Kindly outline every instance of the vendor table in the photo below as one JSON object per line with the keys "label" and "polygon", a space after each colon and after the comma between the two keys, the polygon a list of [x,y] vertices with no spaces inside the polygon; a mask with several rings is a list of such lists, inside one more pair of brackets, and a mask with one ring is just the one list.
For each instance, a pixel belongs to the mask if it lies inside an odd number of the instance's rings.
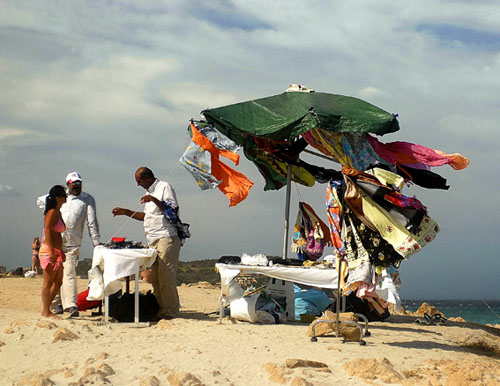
{"label": "vendor table", "polygon": [[109,296],[122,288],[122,285],[119,279],[135,274],[134,318],[134,325],[139,326],[139,296],[138,285],[139,271],[141,266],[149,267],[153,264],[156,258],[157,250],[149,248],[139,249],[110,249],[103,246],[96,246],[93,253],[92,266],[93,277],[89,285],[90,288],[89,293],[88,300],[101,300],[105,297],[105,323],[108,323],[109,313]]}
{"label": "vendor table", "polygon": [[221,308],[219,318],[220,322],[222,320],[223,302],[228,302],[232,299],[243,296],[241,293],[232,293],[232,288],[231,284],[233,280],[237,275],[254,274],[258,274],[277,279],[315,287],[323,288],[336,289],[338,285],[338,277],[337,272],[334,268],[330,269],[311,268],[292,266],[275,265],[271,266],[244,265],[216,263],[216,267],[221,277]]}
{"label": "vendor table", "polygon": [[[259,266],[216,263],[216,267],[221,277],[221,305],[219,315],[219,323],[222,323],[223,307],[223,303],[242,296],[241,292],[235,292],[232,286],[233,279],[238,275],[253,274],[260,274],[268,277],[320,288],[338,289],[338,275],[336,269],[309,268],[303,267],[274,265],[272,266]],[[314,328],[319,323],[336,323],[336,336],[340,337],[338,327],[340,323],[356,325],[359,328],[360,336],[363,329],[358,323],[351,321],[339,321],[340,306],[339,297],[337,297],[337,320],[329,320],[315,321],[312,330],[312,342],[317,340],[314,334]],[[369,335],[368,328],[368,321],[363,315],[355,314],[365,320],[365,335]],[[360,344],[365,344],[364,340],[360,339]]]}
{"label": "vendor table", "polygon": [[270,266],[262,266],[242,265],[217,263],[216,267],[221,277],[221,284],[223,293],[231,281],[239,274],[260,274],[269,277],[315,287],[337,289],[337,272],[334,268],[330,269],[310,268],[291,266],[280,266],[276,265]]}

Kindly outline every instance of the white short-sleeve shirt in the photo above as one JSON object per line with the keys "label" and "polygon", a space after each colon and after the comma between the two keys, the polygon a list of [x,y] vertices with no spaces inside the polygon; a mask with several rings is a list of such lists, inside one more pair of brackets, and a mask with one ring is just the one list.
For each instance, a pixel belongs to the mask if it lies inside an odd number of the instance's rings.
{"label": "white short-sleeve shirt", "polygon": [[[175,236],[177,235],[176,227],[168,222],[162,210],[153,202],[146,202],[144,209],[145,216],[144,219],[144,228],[147,240],[149,244],[160,238]],[[147,190],[149,194],[161,201],[165,201],[168,199],[173,201],[177,204],[175,192],[169,183],[156,179],[155,181]]]}

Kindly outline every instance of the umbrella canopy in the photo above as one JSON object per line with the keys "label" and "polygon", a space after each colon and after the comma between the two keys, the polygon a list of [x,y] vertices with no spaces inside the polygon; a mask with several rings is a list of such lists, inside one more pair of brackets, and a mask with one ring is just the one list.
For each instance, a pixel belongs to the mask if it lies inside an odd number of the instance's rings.
{"label": "umbrella canopy", "polygon": [[318,128],[340,133],[370,133],[381,135],[399,130],[399,125],[396,116],[360,99],[335,94],[316,92],[309,93],[299,92],[285,92],[278,95],[248,101],[212,109],[207,109],[202,112],[208,122],[212,124],[221,132],[240,145],[245,144],[247,136],[255,136],[273,140],[289,140],[314,128]]}
{"label": "umbrella canopy", "polygon": [[[244,149],[245,156],[253,162],[266,180],[265,190],[287,187],[285,209],[283,257],[287,259],[291,180],[311,187],[316,181],[329,183],[327,189],[327,208],[330,236],[326,238],[318,220],[312,220],[299,212],[293,236],[294,251],[308,259],[315,259],[322,253],[326,240],[330,240],[337,255],[343,257],[350,272],[348,286],[359,290],[360,296],[373,296],[376,286],[373,267],[398,267],[401,261],[418,252],[436,237],[440,227],[428,215],[426,207],[416,198],[403,195],[401,190],[406,180],[420,180],[419,185],[431,188],[448,188],[439,175],[431,174],[427,167],[448,164],[457,169],[466,168],[469,159],[459,154],[449,154],[419,145],[400,141],[383,144],[370,134],[382,135],[400,130],[396,116],[358,98],[320,92],[285,92],[281,94],[202,111],[207,122],[199,122],[201,127],[215,128]],[[309,145],[342,166],[342,172],[309,164],[298,156]],[[337,297],[339,305],[340,279]]]}

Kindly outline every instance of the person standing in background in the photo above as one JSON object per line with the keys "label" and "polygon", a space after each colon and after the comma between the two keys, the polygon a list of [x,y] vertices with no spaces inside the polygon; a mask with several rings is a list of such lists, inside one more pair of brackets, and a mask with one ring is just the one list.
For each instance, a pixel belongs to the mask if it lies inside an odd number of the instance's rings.
{"label": "person standing in background", "polygon": [[41,297],[42,297],[42,310],[41,315],[45,317],[56,317],[56,315],[50,311],[50,304],[58,293],[62,283],[63,273],[63,265],[65,260],[65,256],[63,250],[63,243],[61,234],[66,228],[60,209],[67,199],[67,195],[63,187],[59,185],[55,185],[50,190],[46,198],[44,213],[44,227],[42,237],[42,241],[39,252],[40,264],[43,269],[43,281]]}
{"label": "person standing in background", "polygon": [[39,237],[35,237],[31,246],[32,250],[32,261],[31,270],[36,273],[38,274],[41,267],[40,264],[39,257],[40,241]]}
{"label": "person standing in background", "polygon": [[[51,306],[55,314],[61,314],[65,311],[69,312],[69,317],[75,317],[79,315],[77,304],[77,294],[78,296],[76,269],[78,263],[83,234],[84,224],[87,222],[88,231],[94,247],[101,244],[97,217],[95,199],[89,194],[82,191],[82,178],[78,172],[71,172],[66,177],[66,181],[68,196],[66,203],[61,208],[62,217],[66,225],[66,230],[62,233],[63,241],[63,250],[66,256],[66,261],[64,264],[64,273],[60,296],[56,296]],[[43,210],[45,196],[40,196],[37,201],[37,205]]]}

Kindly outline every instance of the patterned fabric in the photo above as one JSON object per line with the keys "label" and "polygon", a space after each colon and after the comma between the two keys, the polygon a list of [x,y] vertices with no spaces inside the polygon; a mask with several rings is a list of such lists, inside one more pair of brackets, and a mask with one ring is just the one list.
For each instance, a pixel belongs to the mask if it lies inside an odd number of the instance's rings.
{"label": "patterned fabric", "polygon": [[343,229],[344,238],[346,247],[345,259],[347,260],[349,270],[356,268],[362,264],[370,262],[370,256],[368,252],[363,245],[362,241],[357,229],[354,225],[352,219],[353,216],[349,216],[346,212],[345,217],[346,224]]}
{"label": "patterned fabric", "polygon": [[364,212],[375,225],[382,238],[392,245],[395,251],[402,256],[406,258],[421,250],[421,248],[431,242],[440,230],[436,222],[431,218],[423,215],[423,219],[413,235],[388,212],[366,196],[363,199],[363,206]]}
{"label": "patterned fabric", "polygon": [[307,141],[309,145],[319,151],[323,154],[335,158],[337,162],[339,162],[336,158],[326,146],[324,146],[322,141],[318,136],[316,131],[311,130],[307,132],[302,134],[302,137]]}
{"label": "patterned fabric", "polygon": [[[346,204],[342,209],[339,198],[345,194],[342,190],[343,184],[339,182],[331,182],[327,188],[327,212],[331,236],[334,248],[337,253],[344,256],[348,263],[348,268],[352,269],[368,261],[377,266],[387,267],[392,265],[398,267],[403,259],[417,252],[424,246],[433,240],[439,231],[438,225],[427,215],[420,213],[419,221],[413,224],[412,232],[406,228],[401,219],[406,219],[402,213],[399,218],[378,204],[371,198],[361,191],[359,196],[364,217],[367,217],[374,229],[370,229],[352,209]],[[396,205],[387,200],[387,205],[396,208],[400,205],[407,204],[417,206],[422,204],[415,198],[408,198],[399,194]],[[344,221],[342,229],[340,216],[343,211]],[[408,202],[400,201],[404,197]]]}
{"label": "patterned fabric", "polygon": [[332,244],[331,238],[329,234],[328,227],[318,216],[310,205],[304,202],[300,202],[299,205],[305,214],[307,219],[308,219],[310,228],[315,227],[321,228],[314,232],[320,233],[324,241],[325,245],[329,246],[333,245]]}
{"label": "patterned fabric", "polygon": [[[403,259],[401,255],[394,250],[393,246],[383,239],[379,233],[373,231],[367,227],[347,208],[346,211],[346,215],[349,220],[349,224],[346,228],[346,243],[349,243],[348,254],[352,252],[352,256],[348,256],[347,260],[356,261],[356,252],[351,251],[356,247],[362,248],[367,254],[370,262],[377,267],[386,267],[393,266],[398,267]],[[354,243],[356,236],[359,240],[360,244]],[[359,264],[359,261],[352,265],[355,266]]]}
{"label": "patterned fabric", "polygon": [[384,185],[394,187],[392,188],[400,192],[403,187],[405,182],[404,178],[399,175],[387,170],[377,167],[370,169],[365,171],[366,174],[373,175],[380,183]]}
{"label": "patterned fabric", "polygon": [[181,245],[184,245],[185,239],[191,237],[189,229],[190,225],[186,223],[182,223],[178,215],[179,207],[175,201],[167,199],[166,201],[161,201],[164,209],[164,214],[168,222],[174,226],[177,230],[178,236],[181,241]]}
{"label": "patterned fabric", "polygon": [[[413,234],[420,224],[423,218],[427,213],[426,207],[415,197],[407,197],[398,192],[392,190],[387,187],[381,187],[364,180],[355,180],[354,188],[360,190],[360,197],[364,195],[371,198],[375,203],[387,211],[401,224]],[[372,229],[376,231],[376,229],[370,221]],[[363,205],[362,201],[361,197],[361,205]]]}
{"label": "patterned fabric", "polygon": [[339,198],[340,194],[338,194],[337,189],[342,182],[333,180],[326,186],[326,214],[328,218],[328,226],[330,230],[330,236],[332,241],[333,249],[337,254],[342,255],[345,253],[345,248],[344,241],[342,240],[340,224],[340,218],[342,211],[342,206]]}
{"label": "patterned fabric", "polygon": [[[265,180],[266,184],[263,190],[277,190],[286,185],[287,181],[287,177],[288,163],[280,160],[270,154],[267,154],[250,147],[245,147],[245,156],[254,163]],[[305,168],[301,166],[292,165],[291,179],[295,182],[310,187],[315,185],[315,177]]]}
{"label": "patterned fabric", "polygon": [[[199,187],[204,190],[217,188],[221,182],[212,173],[212,153],[194,140],[193,139],[179,161],[194,177]],[[194,127],[193,138],[200,135],[206,137],[211,144],[210,148],[215,147],[215,152],[221,151],[222,155],[232,160],[237,165],[239,161],[239,155],[234,153],[240,149],[234,142],[218,131],[212,126],[197,129],[194,124],[190,125],[192,131]]]}
{"label": "patterned fabric", "polygon": [[332,242],[333,247],[336,253],[340,255],[343,255],[345,251],[345,246],[341,236],[340,217],[342,212],[342,208],[339,197],[337,193],[337,187],[343,182],[339,181],[332,180],[327,186],[326,193],[326,209],[329,225],[330,234]]}
{"label": "patterned fabric", "polygon": [[202,128],[198,128],[199,132],[210,140],[218,149],[222,150],[226,150],[234,153],[238,152],[241,148],[236,143],[220,132],[213,126],[210,125]]}
{"label": "patterned fabric", "polygon": [[361,281],[370,284],[375,283],[375,278],[376,276],[374,268],[372,264],[368,262],[364,262],[355,268],[350,269],[348,274],[347,281],[345,285],[345,289],[356,289]]}
{"label": "patterned fabric", "polygon": [[352,161],[352,164],[355,169],[362,171],[367,170],[371,165],[382,164],[389,164],[376,153],[368,141],[365,134],[346,133],[342,133],[342,144],[344,152]]}
{"label": "patterned fabric", "polygon": [[299,208],[292,238],[291,251],[296,252],[300,260],[301,259],[316,260],[322,256],[326,244],[330,244],[330,238],[324,234],[324,229],[327,229],[326,225],[322,222],[312,208],[307,204],[303,202],[299,202]]}
{"label": "patterned fabric", "polygon": [[298,259],[303,261],[306,260],[305,249],[307,244],[307,240],[304,228],[301,225],[301,221],[298,217],[292,236],[291,251],[297,254]]}
{"label": "patterned fabric", "polygon": [[[374,231],[378,230],[364,212],[362,197],[365,195],[371,198],[375,203],[383,208],[395,217],[393,218],[413,233],[423,219],[423,215],[427,214],[426,208],[423,205],[415,196],[411,198],[403,195],[389,185],[385,185],[373,175],[344,166],[343,170],[347,187],[345,197],[346,202],[360,220]],[[397,182],[399,176],[394,175],[394,178],[390,178],[390,171],[382,175],[391,181]],[[374,174],[381,175],[377,172]]]}
{"label": "patterned fabric", "polygon": [[352,167],[353,163],[350,157],[344,151],[342,143],[342,134],[316,128],[309,131],[317,142],[320,142],[322,148],[327,150],[327,154],[332,156],[337,159],[341,165],[347,165]]}
{"label": "patterned fabric", "polygon": [[232,151],[238,148],[226,137],[219,133],[213,128],[204,131],[211,137],[212,141],[198,130],[193,123],[190,125],[193,134],[192,141],[184,153],[179,161],[193,176],[202,190],[213,188],[217,188],[223,192],[230,200],[230,206],[236,205],[247,197],[253,184],[247,177],[226,165],[220,160],[220,156],[227,158],[238,165],[240,156]]}
{"label": "patterned fabric", "polygon": [[194,178],[200,189],[204,190],[217,188],[221,181],[219,181],[212,175],[211,166],[211,161],[212,157],[211,153],[202,148],[195,143],[191,142],[179,160],[180,164],[183,165]]}

